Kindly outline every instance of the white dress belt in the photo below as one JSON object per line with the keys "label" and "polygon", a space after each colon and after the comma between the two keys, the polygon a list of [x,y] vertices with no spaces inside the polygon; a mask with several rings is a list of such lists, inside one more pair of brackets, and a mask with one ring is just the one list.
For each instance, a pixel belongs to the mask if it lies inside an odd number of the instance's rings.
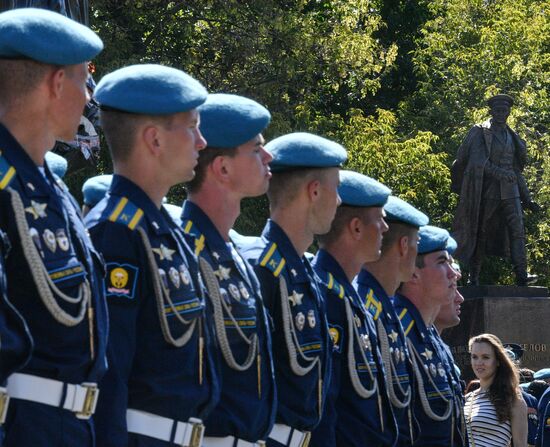
{"label": "white dress belt", "polygon": [[[204,428],[201,420],[196,418],[190,418],[188,422],[183,422],[135,409],[128,409],[126,413],[127,431],[133,433],[151,437],[160,440],[173,443],[183,447],[201,447]],[[173,428],[176,423],[174,438],[172,439]]]}
{"label": "white dress belt", "polygon": [[202,446],[205,447],[265,447],[265,441],[250,442],[240,439],[236,438],[233,436],[228,436],[226,437],[204,437]]}
{"label": "white dress belt", "polygon": [[7,391],[10,398],[25,400],[68,410],[75,413],[76,417],[80,419],[89,419],[94,412],[96,407],[99,390],[96,383],[70,384],[55,380],[27,374],[15,373],[8,378],[7,385]]}
{"label": "white dress belt", "polygon": [[274,440],[288,447],[307,447],[310,441],[311,433],[306,431],[303,432],[284,424],[274,424],[273,428],[270,434],[269,433],[269,438]]}

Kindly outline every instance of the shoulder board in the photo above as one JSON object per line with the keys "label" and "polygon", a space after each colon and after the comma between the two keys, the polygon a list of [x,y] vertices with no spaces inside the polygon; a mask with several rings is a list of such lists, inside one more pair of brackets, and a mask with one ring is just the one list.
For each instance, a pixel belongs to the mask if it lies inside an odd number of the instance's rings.
{"label": "shoulder board", "polygon": [[409,311],[405,308],[407,307],[403,308],[399,315],[399,319],[403,328],[405,335],[407,336],[410,331],[413,327],[415,323],[415,322]]}
{"label": "shoulder board", "polygon": [[375,321],[377,320],[379,316],[382,311],[382,304],[380,300],[376,296],[373,289],[369,288],[367,293],[365,297],[364,305],[367,310],[372,316]]}
{"label": "shoulder board", "polygon": [[134,230],[139,223],[143,217],[144,213],[142,209],[133,204],[127,197],[121,197],[115,205],[113,210],[108,218],[109,221],[119,223],[126,226],[132,230]]}
{"label": "shoulder board", "polygon": [[184,233],[193,237],[194,239],[194,252],[195,256],[199,256],[205,246],[205,236],[201,233],[193,222],[189,219],[182,222],[183,228]]}
{"label": "shoulder board", "polygon": [[329,272],[328,271],[325,280],[325,284],[329,290],[333,290],[338,296],[341,299],[343,299],[345,295],[345,290],[343,286],[335,280],[333,275]]}
{"label": "shoulder board", "polygon": [[2,152],[0,150],[0,190],[4,189],[8,186],[15,175],[16,171],[14,167],[10,165],[8,161],[2,156]]}
{"label": "shoulder board", "polygon": [[284,259],[277,249],[277,244],[273,242],[266,246],[259,258],[260,262],[259,263],[260,266],[265,267],[271,271],[275,277],[278,277],[286,263],[285,257]]}

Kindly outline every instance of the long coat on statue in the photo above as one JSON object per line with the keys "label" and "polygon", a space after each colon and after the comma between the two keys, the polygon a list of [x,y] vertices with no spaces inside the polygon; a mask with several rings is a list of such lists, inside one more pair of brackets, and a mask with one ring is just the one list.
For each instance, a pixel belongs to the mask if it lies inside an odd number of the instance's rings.
{"label": "long coat on statue", "polygon": [[[452,190],[460,196],[453,223],[453,237],[457,240],[458,246],[454,256],[467,266],[470,262],[475,251],[480,223],[488,227],[485,255],[508,257],[510,252],[510,245],[507,227],[500,218],[500,213],[496,213],[490,221],[484,223],[480,222],[480,212],[483,205],[482,200],[484,173],[485,166],[490,157],[493,135],[491,128],[491,119],[472,127],[458,150],[456,159],[451,167]],[[518,178],[518,184],[521,197],[529,194],[523,176],[521,172],[526,162],[526,144],[518,135],[507,126],[508,130],[512,136],[515,149],[514,168]]]}

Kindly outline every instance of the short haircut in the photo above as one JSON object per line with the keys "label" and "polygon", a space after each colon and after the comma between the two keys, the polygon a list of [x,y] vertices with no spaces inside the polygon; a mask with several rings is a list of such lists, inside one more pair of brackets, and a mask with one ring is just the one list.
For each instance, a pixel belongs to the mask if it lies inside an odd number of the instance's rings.
{"label": "short haircut", "polygon": [[27,95],[37,88],[40,83],[45,77],[49,70],[61,68],[60,66],[46,64],[32,60],[26,59],[0,59],[0,103],[7,107],[15,103],[16,100]]}
{"label": "short haircut", "polygon": [[101,126],[108,144],[113,162],[123,162],[128,159],[135,141],[138,128],[142,125],[147,122],[161,126],[165,128],[170,128],[173,121],[173,115],[157,116],[142,115],[110,109],[108,110],[100,110],[100,116]]}
{"label": "short haircut", "polygon": [[369,223],[370,219],[368,212],[369,207],[361,207],[345,205],[341,205],[337,209],[335,217],[332,222],[330,231],[323,235],[316,235],[317,240],[322,247],[334,244],[339,238],[351,220],[355,218],[359,218],[365,224]]}
{"label": "short haircut", "polygon": [[235,157],[237,154],[238,147],[227,148],[211,147],[208,146],[199,152],[199,156],[197,165],[194,170],[195,174],[194,178],[188,182],[185,185],[189,193],[194,193],[198,191],[204,182],[206,177],[207,168],[214,160],[217,156]]}
{"label": "short haircut", "polygon": [[323,181],[329,168],[300,168],[279,172],[274,172],[270,181],[267,196],[270,203],[270,207],[277,208],[288,204],[294,201],[303,185],[315,180]]}
{"label": "short haircut", "polygon": [[418,228],[401,222],[396,222],[386,219],[388,226],[388,230],[383,235],[382,244],[381,249],[382,255],[387,251],[398,241],[403,237],[408,237],[410,240],[413,236],[415,231],[418,231]]}

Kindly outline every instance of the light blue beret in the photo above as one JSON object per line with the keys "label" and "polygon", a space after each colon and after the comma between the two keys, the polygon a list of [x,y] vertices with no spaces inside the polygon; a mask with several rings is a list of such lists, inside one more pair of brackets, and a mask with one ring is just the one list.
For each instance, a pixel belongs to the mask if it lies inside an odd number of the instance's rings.
{"label": "light blue beret", "polygon": [[103,109],[113,109],[125,112],[147,115],[168,115],[191,110],[198,107],[206,100],[207,92],[201,83],[179,69],[153,64],[130,65],[105,75],[97,85],[95,91],[95,97]]}
{"label": "light blue beret", "polygon": [[45,160],[51,172],[57,176],[62,179],[67,171],[68,165],[67,160],[63,157],[53,152],[50,151],[45,154]]}
{"label": "light blue beret", "polygon": [[100,175],[90,178],[84,183],[82,187],[83,199],[84,203],[90,207],[94,206],[103,199],[109,189],[112,182],[112,175],[108,174],[109,175]]}
{"label": "light blue beret", "polygon": [[416,227],[420,227],[429,224],[429,217],[405,201],[395,196],[389,196],[388,200],[384,208],[386,215],[386,221],[391,222],[404,223]]}
{"label": "light blue beret", "polygon": [[543,380],[549,378],[550,378],[550,368],[544,368],[535,372],[533,377],[534,377],[535,380]]}
{"label": "light blue beret", "polygon": [[524,382],[526,383],[521,383],[519,384],[520,388],[524,391],[528,391],[526,390],[528,389],[530,384],[532,383],[530,382]]}
{"label": "light blue beret", "polygon": [[340,144],[313,134],[300,132],[296,132],[279,137],[269,142],[265,147],[268,152],[273,156],[273,160],[270,165],[272,171],[277,172],[301,168],[318,168],[339,167],[346,161],[347,157],[346,150]]}
{"label": "light blue beret", "polygon": [[100,38],[90,29],[60,14],[48,10],[33,8],[20,8],[7,11],[0,14],[0,58],[29,59],[48,64],[63,65],[70,65],[79,64],[90,60],[103,50],[103,44]]}
{"label": "light blue beret", "polygon": [[451,256],[454,255],[455,252],[457,248],[457,241],[452,237],[450,235],[447,241],[447,251]]}
{"label": "light blue beret", "polygon": [[163,206],[171,217],[173,219],[178,223],[181,219],[182,212],[182,208],[179,206],[168,203],[163,203],[162,207]]}
{"label": "light blue beret", "polygon": [[418,253],[420,255],[442,250],[446,250],[447,246],[447,241],[450,236],[447,230],[437,227],[429,225],[425,225],[420,228],[419,233]]}
{"label": "light blue beret", "polygon": [[250,141],[264,130],[268,125],[271,119],[269,111],[257,102],[245,97],[229,94],[210,94],[204,103],[199,107],[200,115],[200,130],[206,140],[209,147],[232,148]]}
{"label": "light blue beret", "polygon": [[340,184],[338,190],[339,195],[342,201],[342,205],[356,206],[361,207],[382,207],[387,201],[391,191],[388,187],[368,176],[353,171],[345,170],[340,172]]}

